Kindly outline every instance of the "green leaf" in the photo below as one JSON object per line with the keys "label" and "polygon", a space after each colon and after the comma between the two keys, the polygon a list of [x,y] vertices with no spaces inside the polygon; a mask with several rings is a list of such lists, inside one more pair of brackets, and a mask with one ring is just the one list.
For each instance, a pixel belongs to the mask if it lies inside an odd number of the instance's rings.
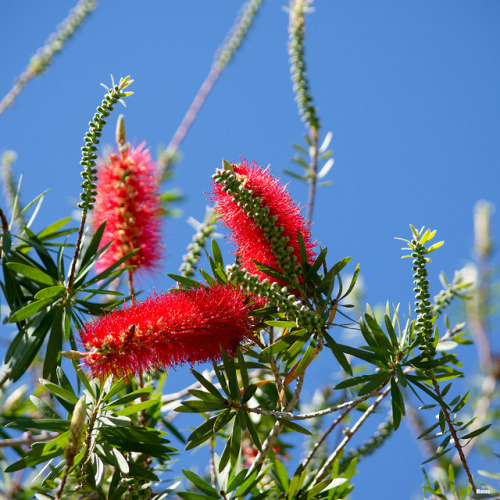
{"label": "green leaf", "polygon": [[129,474],[129,468],[127,460],[125,458],[121,452],[115,448],[111,448],[111,452],[113,456],[116,461],[116,464],[121,473],[125,475]]}
{"label": "green leaf", "polygon": [[391,385],[391,398],[392,402],[393,424],[394,430],[397,430],[400,424],[402,415],[406,414],[405,413],[405,408],[404,401],[398,386],[394,377],[391,377],[390,383]]}
{"label": "green leaf", "polygon": [[5,265],[12,270],[33,280],[43,284],[50,285],[58,285],[57,281],[52,277],[39,269],[21,263],[15,262],[9,262]]}
{"label": "green leaf", "polygon": [[255,425],[249,415],[245,412],[242,413],[244,419],[246,420],[246,427],[249,432],[250,435],[253,443],[259,451],[262,451],[260,439],[256,428]]}
{"label": "green leaf", "polygon": [[282,169],[284,173],[298,180],[305,181],[307,177],[299,175],[292,171],[287,169]]}
{"label": "green leaf", "polygon": [[268,355],[272,354],[276,354],[284,350],[289,350],[292,345],[297,341],[301,340],[304,344],[310,337],[310,333],[306,329],[302,329],[294,332],[281,337],[275,342],[261,351],[260,358],[265,359]]}
{"label": "green leaf", "polygon": [[46,350],[43,367],[43,377],[46,379],[52,378],[54,381],[56,377],[56,368],[59,364],[60,360],[60,353],[62,349],[63,335],[63,326],[62,324],[64,307],[58,306],[56,309],[55,315],[52,323]]}
{"label": "green leaf", "polygon": [[331,268],[334,270],[334,274],[339,274],[342,269],[349,264],[349,263],[352,259],[352,257],[346,257],[335,263],[335,265]]}
{"label": "green leaf", "polygon": [[196,447],[203,443],[208,439],[215,433],[213,429],[214,423],[218,417],[215,416],[208,419],[192,432],[188,438],[188,443],[185,448],[186,451]]}
{"label": "green leaf", "polygon": [[252,398],[256,391],[258,387],[254,384],[248,385],[245,390],[240,402],[241,404],[245,404]]}
{"label": "green leaf", "polygon": [[259,476],[259,472],[260,471],[256,470],[251,474],[246,477],[244,481],[238,488],[235,492],[234,495],[235,498],[242,497],[248,493],[254,486],[257,483],[265,476],[272,465],[271,464],[263,470]]}
{"label": "green leaf", "polygon": [[[110,401],[113,397],[114,396],[120,392],[125,388],[127,384],[125,380],[124,379],[120,379],[113,383],[113,384],[110,389],[102,398],[103,401],[106,402]],[[110,405],[114,405],[118,399],[109,403]],[[144,388],[149,391],[149,387]],[[125,403],[127,402],[129,401],[125,401]]]}
{"label": "green leaf", "polygon": [[220,498],[218,491],[198,476],[192,472],[182,468],[182,471],[188,480],[192,482],[197,488],[208,495],[212,498]]}
{"label": "green leaf", "polygon": [[339,300],[341,300],[349,295],[352,291],[353,290],[358,278],[360,269],[359,263],[355,269],[351,282],[347,290],[342,296]]}
{"label": "green leaf", "polygon": [[37,397],[31,394],[30,399],[31,401],[45,418],[50,419],[61,419],[57,412],[48,405],[43,401]]}
{"label": "green leaf", "polygon": [[282,492],[286,493],[289,489],[290,483],[287,472],[286,468],[280,460],[274,458],[273,463],[273,467],[272,471],[273,471],[277,480],[276,482]]}
{"label": "green leaf", "polygon": [[232,491],[240,485],[241,485],[245,478],[248,471],[247,469],[242,469],[244,470],[239,471],[237,475],[230,480],[226,489],[226,492],[230,492]]}
{"label": "green leaf", "polygon": [[222,402],[220,403],[211,403],[203,401],[190,400],[186,401],[183,401],[181,405],[175,409],[176,412],[195,413],[200,413],[219,410],[225,408],[225,406]]}
{"label": "green leaf", "polygon": [[[378,347],[384,348],[391,352],[393,351],[393,346],[386,336],[384,332],[380,327],[374,317],[367,313],[365,313],[364,317],[370,329],[373,334],[376,341]],[[395,344],[397,347],[397,338]]]}
{"label": "green leaf", "polygon": [[26,371],[38,352],[52,323],[54,314],[54,310],[50,310],[45,316],[41,315],[37,316],[29,323],[29,327],[18,334],[19,340],[13,352],[10,357],[13,365],[10,377],[12,381],[18,380]]}
{"label": "green leaf", "polygon": [[234,420],[233,430],[231,436],[231,448],[230,459],[231,465],[233,468],[236,464],[240,454],[241,450],[241,429],[238,418]]}
{"label": "green leaf", "polygon": [[337,344],[342,351],[343,352],[351,355],[375,365],[380,366],[386,367],[387,361],[383,358],[378,355],[356,348],[349,346],[341,344]]}
{"label": "green leaf", "polygon": [[389,374],[386,372],[381,372],[372,376],[372,380],[363,386],[358,392],[358,396],[362,396],[368,394],[377,389],[382,387],[387,383]]}
{"label": "green leaf", "polygon": [[396,366],[396,372],[398,379],[399,383],[404,387],[406,387],[408,383],[405,375],[399,363],[397,363]]}
{"label": "green leaf", "polygon": [[295,432],[298,432],[307,435],[312,435],[312,433],[307,429],[289,420],[281,418],[277,418],[277,420],[289,429]]}
{"label": "green leaf", "polygon": [[238,362],[238,366],[243,387],[243,389],[247,389],[249,385],[249,380],[247,368],[243,353],[241,349],[238,349],[236,355],[237,353]]}
{"label": "green leaf", "polygon": [[[142,396],[149,395],[154,388],[150,386],[148,387],[141,388],[113,401],[105,407],[106,410],[110,410],[129,403]],[[112,394],[110,390],[111,396],[107,395],[106,399],[112,396],[124,388],[126,384],[124,381],[122,384],[120,380],[112,389],[113,393]]]}
{"label": "green leaf", "polygon": [[115,412],[118,416],[126,416],[134,414],[146,409],[150,407],[158,404],[158,399],[150,399],[152,400],[147,400],[136,404],[130,405],[123,409]]}
{"label": "green leaf", "polygon": [[302,267],[306,267],[308,264],[307,250],[306,249],[304,240],[302,235],[299,229],[297,229],[297,235],[299,247],[300,255],[301,259]]}
{"label": "green leaf", "polygon": [[267,275],[273,278],[283,282],[288,282],[288,281],[284,275],[278,270],[268,265],[267,265],[255,260],[252,260],[252,261],[257,269],[258,270]]}
{"label": "green leaf", "polygon": [[394,348],[398,348],[399,344],[397,336],[391,321],[390,317],[386,314],[384,316],[384,320],[387,331],[388,332],[391,343]]}
{"label": "green leaf", "polygon": [[194,369],[190,371],[195,377],[202,385],[206,389],[212,394],[216,397],[221,399],[224,400],[223,396],[220,393],[217,389],[210,381],[206,379],[199,373],[195,370]]}
{"label": "green leaf", "polygon": [[334,389],[337,390],[343,389],[356,386],[368,381],[372,380],[375,375],[373,374],[368,374],[350,378],[342,381],[335,386]]}
{"label": "green leaf", "polygon": [[[306,275],[306,280],[313,276],[317,272],[321,266],[325,261],[327,253],[327,248],[322,248],[318,256],[313,263],[310,268]],[[342,259],[348,261],[336,271],[331,271],[336,274],[348,263],[351,258]],[[337,266],[341,263],[337,263],[331,268],[337,270]]]}
{"label": "green leaf", "polygon": [[189,288],[197,287],[199,288],[200,287],[200,283],[195,280],[188,278],[184,276],[175,274],[167,273],[167,275],[175,281]]}
{"label": "green leaf", "polygon": [[219,466],[218,470],[220,474],[223,470],[224,470],[228,463],[230,459],[231,455],[231,437],[229,437],[226,441],[226,443],[223,451],[219,461]]}
{"label": "green leaf", "polygon": [[294,328],[297,324],[294,322],[282,320],[276,321],[272,320],[270,321],[266,321],[265,324],[269,326],[281,328]]}
{"label": "green leaf", "polygon": [[224,265],[221,251],[215,239],[212,239],[211,244],[212,251],[212,255],[214,260],[217,265],[217,267],[224,268]]}
{"label": "green leaf", "polygon": [[469,439],[477,436],[481,434],[487,430],[492,424],[488,424],[465,435],[460,437],[460,439]]}
{"label": "green leaf", "polygon": [[41,231],[37,236],[40,241],[46,239],[50,236],[51,236],[55,233],[62,227],[72,220],[72,217],[67,217],[62,219],[61,219],[51,224]]}
{"label": "green leaf", "polygon": [[[180,498],[188,500],[205,500],[214,498],[213,496],[208,496],[203,494],[192,492],[178,492],[177,494]],[[220,496],[216,497],[216,498],[220,498]]]}
{"label": "green leaf", "polygon": [[51,298],[49,299],[37,300],[25,306],[18,310],[9,318],[8,322],[11,323],[18,322],[28,318],[34,315],[44,308],[53,303],[53,299]]}
{"label": "green leaf", "polygon": [[209,392],[193,389],[189,389],[188,392],[199,399],[206,402],[220,404],[220,403],[225,401],[225,400],[221,395],[215,396]]}
{"label": "green leaf", "polygon": [[40,377],[39,381],[43,386],[53,394],[61,398],[70,403],[75,404],[78,402],[78,397],[74,393],[55,384]]}
{"label": "green leaf", "polygon": [[140,452],[156,458],[167,459],[171,453],[176,449],[166,445],[168,442],[159,431],[149,428],[122,426],[101,426],[98,439],[106,442],[124,452]]}
{"label": "green leaf", "polygon": [[213,362],[214,371],[221,387],[224,392],[228,397],[230,396],[229,389],[227,385],[226,380],[220,367],[215,364],[217,363]]}
{"label": "green leaf", "polygon": [[228,379],[230,395],[233,400],[238,400],[240,396],[239,387],[235,365],[234,361],[229,357],[225,350],[221,348],[220,350],[225,372]]}
{"label": "green leaf", "polygon": [[93,234],[92,238],[87,246],[80,265],[80,269],[81,269],[88,264],[98,251],[101,240],[105,230],[106,222],[105,220],[97,229]]}
{"label": "green leaf", "polygon": [[56,285],[58,286],[50,286],[45,288],[41,290],[35,294],[34,298],[38,300],[45,299],[51,299],[60,295],[62,291],[63,291],[67,288],[66,287],[61,285]]}
{"label": "green leaf", "polygon": [[341,366],[349,375],[353,375],[352,369],[340,345],[336,343],[332,337],[324,330],[323,334],[326,341],[327,345],[330,349]]}
{"label": "green leaf", "polygon": [[463,407],[466,403],[469,397],[470,393],[469,390],[462,398],[458,404],[450,411],[453,413],[457,413],[460,409],[464,408]]}
{"label": "green leaf", "polygon": [[293,500],[296,498],[296,494],[301,488],[306,476],[306,472],[301,464],[300,464],[291,480],[289,488],[288,496],[288,500]]}

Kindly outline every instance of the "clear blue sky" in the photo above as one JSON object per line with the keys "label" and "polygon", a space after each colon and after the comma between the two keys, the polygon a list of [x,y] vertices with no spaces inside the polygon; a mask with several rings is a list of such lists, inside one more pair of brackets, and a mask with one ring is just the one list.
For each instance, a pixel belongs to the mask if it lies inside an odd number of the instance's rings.
{"label": "clear blue sky", "polygon": [[[324,132],[332,130],[335,165],[329,175],[334,185],[319,191],[312,230],[314,238],[330,250],[330,263],[348,255],[361,264],[368,303],[400,302],[407,308],[412,288],[409,262],[400,260],[400,244],[394,236],[409,237],[409,224],[434,228],[445,244],[434,257],[431,272],[438,292],[437,275],[442,269],[450,276],[470,258],[472,245],[472,210],[476,201],[483,198],[498,204],[499,182],[500,95],[499,38],[500,3],[494,0],[470,1],[322,0],[315,2],[316,11],[307,18],[306,46],[309,78]],[[16,171],[23,174],[23,199],[28,200],[50,187],[37,224],[47,224],[71,212],[80,189],[80,149],[87,124],[104,92],[98,83],[130,74],[135,80],[126,109],[117,111],[104,135],[103,144],[114,141],[114,118],[124,111],[129,139],[146,140],[154,155],[158,144],[167,144],[210,67],[215,49],[220,45],[239,8],[241,2],[163,1],[103,1],[55,61],[49,71],[29,84],[13,106],[0,117],[0,150],[12,149],[18,153]],[[188,216],[202,219],[212,173],[224,157],[233,161],[245,156],[271,168],[273,173],[288,181],[281,168],[291,168],[292,142],[301,142],[304,130],[297,113],[290,82],[287,49],[287,18],[283,1],[267,0],[240,52],[221,77],[182,146],[183,159],[169,187],[179,186],[186,197],[181,218],[169,221],[164,234],[168,254],[163,271],[143,284],[144,289],[166,290],[171,284],[165,272],[176,272],[193,230],[184,222]],[[71,2],[16,1],[0,5],[0,94],[4,96],[36,50],[67,13]],[[374,457],[361,464],[353,499],[361,500],[368,497],[399,500],[419,493],[421,456],[408,428],[402,425],[395,438]],[[170,380],[172,391],[190,379],[189,369],[172,373]],[[292,180],[289,189],[302,205],[308,200],[305,188]],[[319,369],[326,384],[336,382],[327,362]],[[500,236],[500,217],[494,219],[494,231]]]}

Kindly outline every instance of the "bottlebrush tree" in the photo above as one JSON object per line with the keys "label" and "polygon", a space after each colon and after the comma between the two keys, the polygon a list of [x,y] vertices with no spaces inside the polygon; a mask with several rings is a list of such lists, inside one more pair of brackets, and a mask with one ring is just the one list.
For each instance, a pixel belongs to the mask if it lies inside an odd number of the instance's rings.
{"label": "bottlebrush tree", "polygon": [[[295,96],[306,131],[306,147],[296,146],[302,173],[293,175],[309,185],[308,208],[304,211],[275,172],[244,158],[212,165],[212,192],[189,194],[206,196],[212,204],[188,247],[179,271],[171,272],[172,286],[167,292],[136,291],[139,276],[155,273],[165,256],[163,223],[179,197],[163,187],[179,157],[179,147],[203,101],[245,37],[262,2],[248,0],[220,51],[206,80],[167,149],[155,161],[143,142],[136,146],[127,141],[124,115],[117,116],[116,143],[108,153],[99,151],[102,132],[119,106],[131,97],[132,79],[127,76],[111,83],[90,122],[81,147],[82,176],[79,226],[71,227],[71,216],[35,232],[25,217],[43,194],[27,205],[20,205],[21,191],[13,180],[12,156],[4,154],[2,168],[7,195],[0,204],[2,293],[7,309],[2,319],[17,329],[5,353],[0,383],[2,402],[0,440],[5,498],[47,498],[324,499],[348,498],[354,488],[357,465],[395,436],[402,421],[410,418],[430,452],[431,471],[424,467],[424,498],[496,498],[499,493],[469,466],[469,451],[484,439],[494,442],[500,414],[494,412],[498,371],[485,328],[492,294],[490,205],[479,204],[476,213],[476,247],[480,272],[470,284],[462,272],[450,283],[443,277],[443,289],[434,299],[430,294],[429,258],[442,244],[433,240],[437,231],[410,227],[403,254],[410,259],[407,282],[416,297],[409,314],[396,307],[374,310],[368,306],[359,319],[350,312],[355,304],[359,266],[352,269],[349,258],[333,261],[312,226],[316,189],[331,167],[330,134],[322,134],[306,71],[304,43],[306,15],[313,0],[290,0],[288,8],[290,66]],[[1,115],[31,79],[48,69],[53,58],[96,5],[93,0],[81,0],[0,104]],[[481,344],[486,353],[481,394],[461,393],[461,345],[472,343],[468,328],[482,331]],[[316,399],[311,403],[303,394],[305,377],[321,358],[342,374],[333,386],[315,378]],[[168,393],[165,374],[184,364],[190,366],[190,384],[181,391]],[[465,311],[471,325],[444,315],[450,302],[467,297]],[[213,233],[218,225],[227,230],[235,250],[228,262]],[[343,343],[338,334],[346,325],[360,333],[362,345]],[[180,457],[196,447],[203,450],[199,464],[190,468]],[[379,421],[368,440],[359,441],[357,431]],[[28,384],[31,395],[19,390],[20,382]]]}

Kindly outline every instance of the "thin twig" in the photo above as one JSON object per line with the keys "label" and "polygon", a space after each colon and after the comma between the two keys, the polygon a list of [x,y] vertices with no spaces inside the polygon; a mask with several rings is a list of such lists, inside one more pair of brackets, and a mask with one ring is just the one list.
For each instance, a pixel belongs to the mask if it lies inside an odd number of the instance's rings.
{"label": "thin twig", "polygon": [[336,427],[348,414],[356,405],[353,405],[348,407],[342,414],[338,416],[327,430],[322,436],[315,444],[308,454],[306,458],[302,463],[303,468],[307,467],[307,466],[317,451],[324,442],[329,434],[333,431]]}
{"label": "thin twig", "polygon": [[389,393],[392,387],[389,385],[363,414],[354,425],[351,429],[346,429],[344,438],[327,460],[317,475],[314,482],[316,484],[322,480],[328,469],[340,453],[366,420],[375,410],[382,401]]}
{"label": "thin twig", "polygon": [[96,7],[97,3],[95,0],[80,0],[65,19],[58,27],[57,32],[51,34],[43,46],[37,51],[36,55],[31,58],[30,62],[22,74],[21,74],[12,88],[0,103],[0,115],[10,106],[11,106],[26,84],[36,76],[44,72],[52,61],[53,56],[63,48],[65,42],[81,24],[91,11]]}
{"label": "thin twig", "polygon": [[0,220],[3,232],[4,232],[8,231],[9,227],[9,224],[4,212],[3,211],[0,207]]}
{"label": "thin twig", "polygon": [[214,440],[212,437],[209,441],[209,453],[210,463],[209,467],[210,469],[210,473],[211,483],[214,488],[216,488],[216,482],[215,467],[214,446]]}
{"label": "thin twig", "polygon": [[34,435],[30,432],[25,432],[22,437],[17,438],[13,438],[0,440],[0,448],[5,447],[30,446],[34,443],[48,441],[55,438],[59,436],[59,433],[55,432],[42,431],[39,435]]}
{"label": "thin twig", "polygon": [[309,182],[309,190],[307,210],[307,220],[312,223],[312,217],[316,191],[317,183],[318,157],[318,130],[312,126],[310,128],[310,136],[312,144],[309,148],[310,162],[310,169],[308,173],[310,175]]}
{"label": "thin twig", "polygon": [[[262,445],[261,450],[256,456],[248,471],[248,476],[263,463],[274,443],[284,426],[280,421],[277,421],[271,431]],[[304,378],[304,372],[298,376],[294,393],[292,399],[285,409],[286,412],[291,413],[297,404],[302,389]]]}
{"label": "thin twig", "polygon": [[[449,429],[453,439],[455,448],[456,448],[465,471],[470,485],[474,494],[476,494],[476,487],[465,456],[456,431],[453,424],[451,419],[447,407],[443,402],[440,406]],[[439,386],[439,385],[432,370],[429,370],[429,375],[433,384],[435,392],[441,402],[442,400],[441,392]]]}
{"label": "thin twig", "polygon": [[208,75],[200,88],[172,138],[167,148],[167,153],[164,157],[160,159],[158,168],[161,179],[167,170],[172,159],[179,148],[190,127],[197,116],[206,99],[220,75],[232,58],[234,54],[246,35],[260,7],[262,0],[249,0],[243,6],[239,14],[235,23],[230,30],[223,45],[216,50],[216,57]]}

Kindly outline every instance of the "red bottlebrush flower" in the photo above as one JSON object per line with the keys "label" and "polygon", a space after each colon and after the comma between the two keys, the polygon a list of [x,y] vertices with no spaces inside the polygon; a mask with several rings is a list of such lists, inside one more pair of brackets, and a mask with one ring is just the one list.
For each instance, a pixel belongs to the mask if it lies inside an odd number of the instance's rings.
{"label": "red bottlebrush flower", "polygon": [[[254,162],[244,161],[240,164],[232,164],[231,166],[238,178],[243,179],[243,184],[246,189],[251,190],[253,199],[258,198],[262,200],[261,208],[268,207],[269,211],[267,217],[276,217],[275,227],[284,227],[280,236],[289,238],[286,246],[291,248],[291,256],[295,256],[300,263],[300,252],[297,233],[299,229],[304,241],[308,260],[311,264],[315,255],[314,249],[315,245],[311,240],[309,225],[301,215],[299,206],[295,204],[284,186],[279,183],[279,179],[275,178],[269,173],[269,169],[263,169]],[[267,279],[271,282],[279,281],[257,270],[254,260],[268,265],[283,272],[278,259],[265,232],[249,214],[224,190],[224,186],[216,182],[213,187],[210,199],[216,203],[216,209],[220,216],[224,225],[232,232],[231,237],[237,247],[237,256],[242,267],[252,274],[258,275],[261,280]]]}
{"label": "red bottlebrush flower", "polygon": [[213,359],[220,360],[220,348],[232,355],[241,343],[253,337],[257,322],[247,314],[256,307],[244,292],[228,285],[219,285],[214,287],[188,290],[175,290],[159,296],[155,296],[121,310],[116,310],[85,325],[80,332],[82,343],[88,352],[84,362],[90,367],[93,375],[102,378],[110,374],[119,376],[136,374],[146,371],[151,372],[185,363],[192,364]]}
{"label": "red bottlebrush flower", "polygon": [[96,201],[93,216],[93,224],[96,229],[106,220],[106,227],[101,243],[101,247],[112,242],[110,247],[96,264],[96,269],[99,273],[135,248],[139,248],[138,252],[129,259],[123,265],[135,265],[137,269],[150,270],[156,267],[162,256],[161,234],[161,204],[156,166],[152,160],[148,149],[144,149],[144,142],[137,147],[126,149],[122,152],[117,150],[111,153],[99,166]]}

